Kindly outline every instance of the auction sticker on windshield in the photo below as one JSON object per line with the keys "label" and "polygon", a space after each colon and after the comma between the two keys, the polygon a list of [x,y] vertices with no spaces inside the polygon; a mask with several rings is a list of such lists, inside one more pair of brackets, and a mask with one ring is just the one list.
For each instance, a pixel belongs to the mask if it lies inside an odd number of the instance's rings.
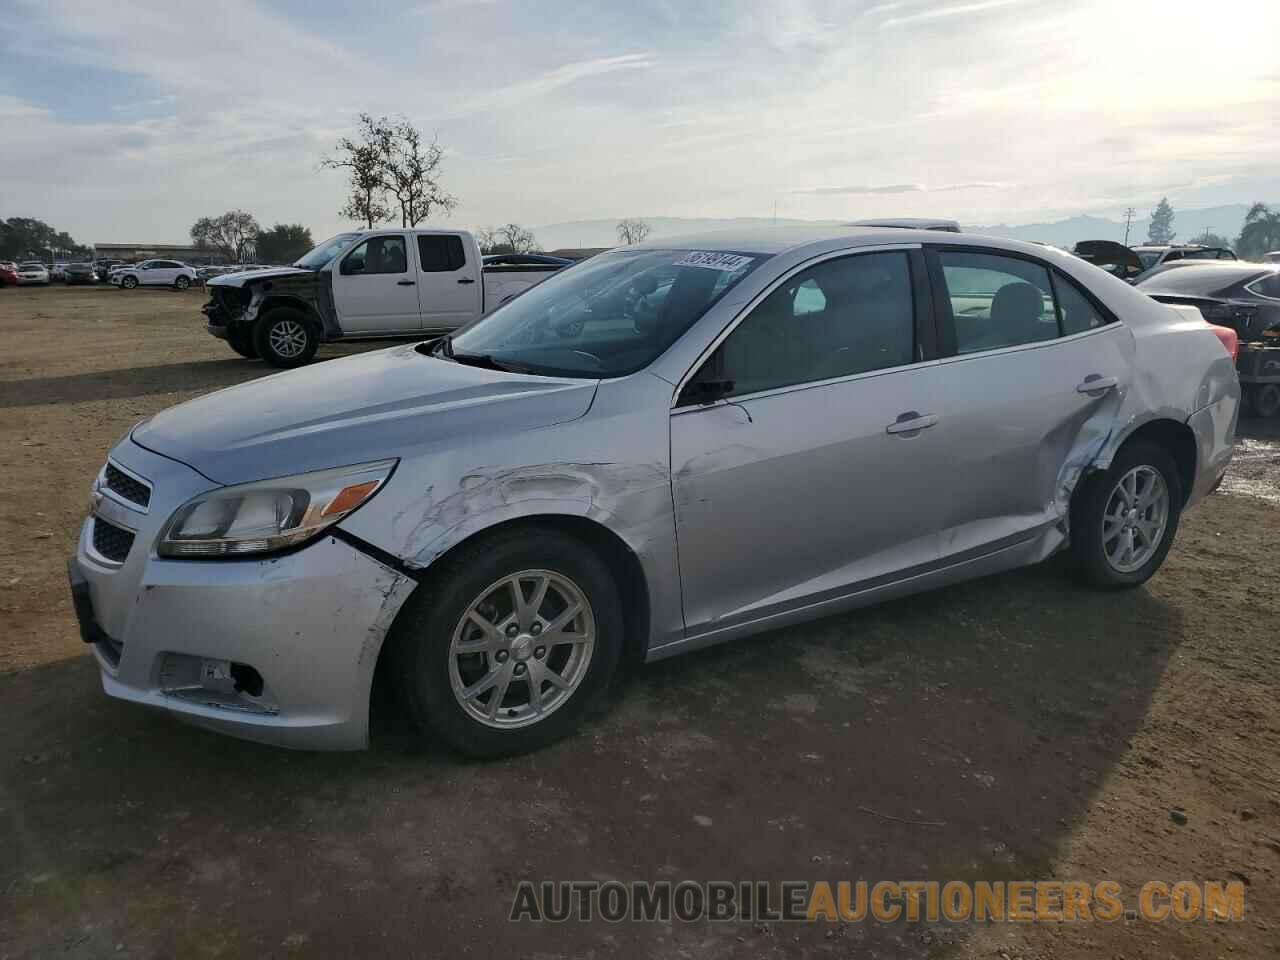
{"label": "auction sticker on windshield", "polygon": [[735,272],[751,264],[754,258],[747,256],[717,252],[708,252],[697,251],[689,253],[673,265],[679,267],[687,266],[698,267],[726,272]]}

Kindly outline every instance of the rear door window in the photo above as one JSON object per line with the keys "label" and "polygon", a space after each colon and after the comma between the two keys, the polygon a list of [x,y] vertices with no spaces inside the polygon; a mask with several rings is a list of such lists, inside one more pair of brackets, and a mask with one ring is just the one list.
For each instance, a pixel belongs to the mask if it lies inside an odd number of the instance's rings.
{"label": "rear door window", "polygon": [[1059,334],[1056,306],[1048,270],[1039,264],[1017,258],[991,254],[944,250],[938,254],[953,322],[957,353],[966,354],[1055,339]]}

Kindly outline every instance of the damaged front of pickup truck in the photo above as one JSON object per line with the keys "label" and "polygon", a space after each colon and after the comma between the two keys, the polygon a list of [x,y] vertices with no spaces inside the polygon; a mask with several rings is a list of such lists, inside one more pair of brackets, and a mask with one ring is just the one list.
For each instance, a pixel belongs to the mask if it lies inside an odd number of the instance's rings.
{"label": "damaged front of pickup truck", "polygon": [[230,274],[210,279],[206,284],[210,299],[203,308],[208,333],[225,341],[239,354],[247,358],[262,358],[272,365],[284,368],[298,366],[311,360],[320,342],[339,338],[342,334],[334,304],[331,272],[307,269],[296,266]]}

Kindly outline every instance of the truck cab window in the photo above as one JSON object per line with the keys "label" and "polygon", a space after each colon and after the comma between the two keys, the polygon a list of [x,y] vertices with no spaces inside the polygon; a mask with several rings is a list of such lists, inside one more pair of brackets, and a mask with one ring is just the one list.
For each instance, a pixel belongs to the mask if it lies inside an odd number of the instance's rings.
{"label": "truck cab window", "polygon": [[408,271],[404,237],[399,236],[371,237],[358,245],[343,259],[341,271],[342,275],[402,274]]}

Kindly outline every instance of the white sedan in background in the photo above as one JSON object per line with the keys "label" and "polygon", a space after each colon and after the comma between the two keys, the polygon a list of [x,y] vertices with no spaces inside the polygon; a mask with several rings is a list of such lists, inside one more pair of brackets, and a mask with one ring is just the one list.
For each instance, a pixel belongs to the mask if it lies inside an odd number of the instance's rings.
{"label": "white sedan in background", "polygon": [[44,264],[37,262],[27,262],[19,265],[17,269],[17,281],[19,285],[47,285],[50,281],[49,273]]}
{"label": "white sedan in background", "polygon": [[184,291],[197,282],[196,270],[189,266],[173,260],[152,259],[120,269],[113,268],[108,276],[111,283],[124,289],[132,289],[142,285],[167,286]]}

